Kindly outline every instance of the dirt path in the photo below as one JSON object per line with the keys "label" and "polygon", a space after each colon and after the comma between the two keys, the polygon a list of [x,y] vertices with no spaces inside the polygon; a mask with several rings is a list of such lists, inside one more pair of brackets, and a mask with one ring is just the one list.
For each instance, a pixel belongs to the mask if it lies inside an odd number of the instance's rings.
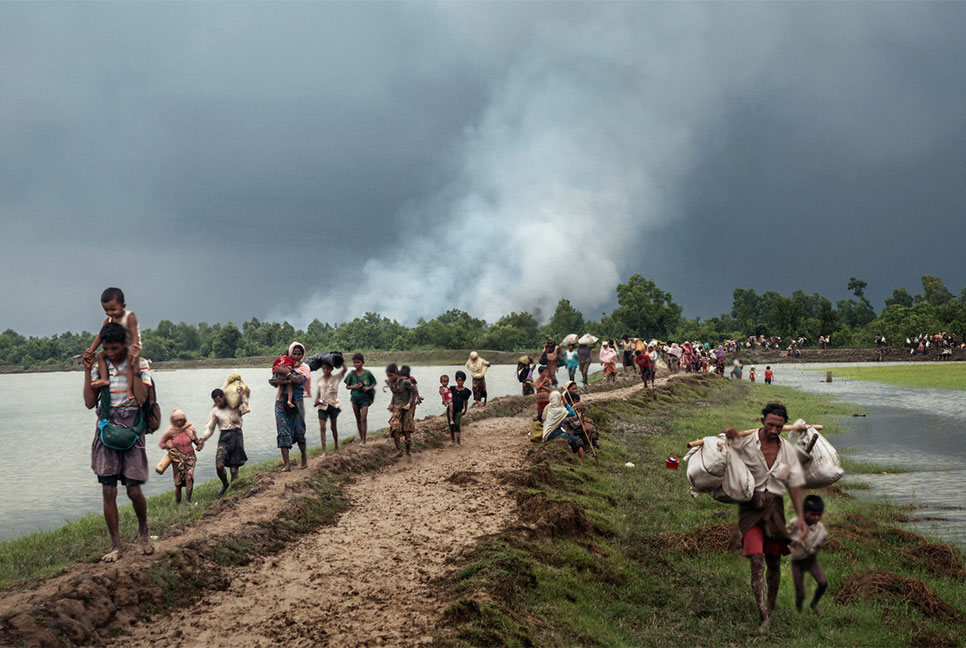
{"label": "dirt path", "polygon": [[[242,636],[246,646],[271,646],[283,641],[289,646],[350,645],[415,645],[431,642],[434,625],[447,604],[432,587],[432,580],[445,574],[451,561],[472,548],[477,538],[500,531],[513,521],[514,507],[508,505],[508,489],[499,480],[506,471],[522,468],[529,445],[526,441],[527,416],[485,419],[465,428],[462,446],[422,452],[376,473],[363,476],[348,487],[345,494],[352,506],[335,525],[296,542],[286,551],[238,569],[226,591],[210,593],[194,605],[165,618],[143,623],[118,639],[117,646],[238,646]],[[584,396],[585,400],[624,398],[642,388],[638,385]]]}

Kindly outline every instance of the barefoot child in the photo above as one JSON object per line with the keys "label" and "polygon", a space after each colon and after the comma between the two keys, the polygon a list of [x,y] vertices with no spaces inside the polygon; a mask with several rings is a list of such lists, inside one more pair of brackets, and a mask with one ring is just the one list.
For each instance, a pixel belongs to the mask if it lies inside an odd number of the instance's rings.
{"label": "barefoot child", "polygon": [[392,394],[392,398],[389,407],[391,414],[389,429],[397,451],[397,456],[402,456],[402,449],[400,441],[401,436],[405,436],[405,452],[408,457],[411,452],[411,435],[413,431],[413,419],[410,411],[414,406],[416,395],[415,388],[409,378],[401,375],[395,364],[390,364],[386,368],[387,383]]}
{"label": "barefoot child", "polygon": [[803,502],[803,516],[808,527],[804,538],[797,528],[797,518],[791,520],[787,528],[793,542],[790,546],[791,570],[796,593],[796,608],[801,612],[805,597],[804,572],[810,573],[816,581],[817,586],[810,605],[813,612],[821,617],[822,613],[817,605],[827,587],[827,581],[823,571],[817,561],[817,553],[828,542],[828,534],[821,520],[824,510],[824,501],[818,495],[807,495]]}
{"label": "barefoot child", "polygon": [[364,367],[364,356],[360,353],[355,353],[352,358],[354,369],[344,380],[345,387],[351,392],[350,399],[357,424],[357,429],[361,441],[360,446],[366,446],[367,432],[367,418],[368,410],[374,401],[376,380],[372,373]]}
{"label": "barefoot child", "polygon": [[[284,355],[277,358],[273,363],[272,372],[278,377],[286,377],[291,375],[294,370],[295,364],[294,360],[288,355]],[[281,383],[277,388],[276,402],[282,401],[283,393],[286,397],[286,403],[289,408],[295,408],[296,406],[293,400],[293,387],[292,383]]]}
{"label": "barefoot child", "polygon": [[449,387],[449,376],[444,374],[440,376],[440,383],[439,392],[442,401],[442,405],[446,408],[447,420],[449,426],[451,437],[451,442],[456,444],[455,430],[453,420],[453,395]]}
{"label": "barefoot child", "polygon": [[171,425],[162,435],[159,441],[159,447],[167,450],[167,454],[173,466],[173,475],[175,490],[175,502],[180,504],[182,497],[182,487],[186,488],[186,499],[190,503],[192,498],[196,460],[194,445],[201,446],[194,428],[187,420],[186,416],[182,410],[176,408],[172,413],[170,420]]}
{"label": "barefoot child", "polygon": [[749,379],[752,383],[756,382],[756,370],[754,366],[751,366],[749,372]]}
{"label": "barefoot child", "polygon": [[466,414],[469,402],[472,396],[471,390],[465,387],[466,375],[461,369],[455,373],[456,386],[451,386],[450,391],[452,395],[452,428],[457,446],[461,446],[461,423],[462,417]]}
{"label": "barefoot child", "polygon": [[773,378],[773,372],[770,366],[766,366],[766,369],[764,375],[764,380],[765,384],[772,384]]}
{"label": "barefoot child", "polygon": [[[126,341],[128,345],[129,360],[140,355],[140,338],[137,318],[133,312],[127,311],[123,291],[115,287],[109,287],[102,292],[101,299],[101,305],[107,317],[102,325],[113,322],[121,325],[126,333]],[[96,389],[109,385],[109,381],[103,377],[108,376],[107,363],[107,357],[103,349],[96,357],[99,374],[102,377],[91,385]],[[100,335],[97,335],[91,345],[84,353],[85,358],[95,358],[95,353],[102,342]],[[133,376],[129,374],[128,379],[129,390],[126,394],[127,401],[133,399],[134,395],[130,387],[133,383]],[[133,372],[133,363],[129,362],[128,366]]]}
{"label": "barefoot child", "polygon": [[333,366],[324,362],[321,366],[322,374],[318,382],[318,391],[315,404],[318,408],[318,416],[320,427],[320,432],[323,454],[325,453],[326,447],[325,439],[326,433],[326,421],[331,420],[332,436],[335,453],[339,450],[337,423],[337,418],[341,411],[341,406],[338,396],[338,388],[347,373],[347,368],[344,364],[341,371],[337,376],[334,372]]}

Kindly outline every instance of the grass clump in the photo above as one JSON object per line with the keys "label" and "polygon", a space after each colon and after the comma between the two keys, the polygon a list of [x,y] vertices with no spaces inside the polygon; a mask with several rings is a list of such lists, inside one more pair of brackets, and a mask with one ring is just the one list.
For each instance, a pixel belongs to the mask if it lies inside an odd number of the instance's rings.
{"label": "grass clump", "polygon": [[[748,563],[736,550],[736,507],[721,504],[706,496],[691,498],[683,467],[676,472],[663,468],[668,454],[684,455],[686,441],[719,432],[724,426],[754,427],[764,403],[775,400],[786,403],[792,417],[826,425],[826,432],[837,432],[836,417],[848,413],[847,406],[785,388],[705,378],[688,378],[626,400],[595,403],[588,414],[602,426],[601,466],[588,459],[580,463],[558,443],[531,449],[531,468],[516,477],[522,527],[487,540],[478,546],[449,585],[455,601],[446,615],[452,645],[652,646],[725,646],[757,643],[790,646],[907,646],[956,636],[966,594],[961,552],[899,528],[903,510],[885,503],[851,498],[835,486],[819,491],[827,502],[825,521],[833,541],[820,558],[832,586],[823,600],[826,616],[821,620],[794,612],[794,592],[786,559],[777,613],[768,638],[753,638],[758,616],[750,593]],[[894,595],[893,589],[866,585],[865,576],[877,570],[896,576],[887,583],[918,583],[935,596],[926,607]],[[938,574],[933,563],[955,560],[959,567]],[[568,519],[586,519],[588,525],[561,523]],[[832,600],[843,589],[851,593]]]}
{"label": "grass clump", "polygon": [[812,371],[831,371],[834,377],[853,380],[876,382],[892,385],[916,388],[928,388],[954,390],[966,390],[966,363],[941,363],[932,365],[908,364],[893,366],[859,366],[818,369],[808,369]]}

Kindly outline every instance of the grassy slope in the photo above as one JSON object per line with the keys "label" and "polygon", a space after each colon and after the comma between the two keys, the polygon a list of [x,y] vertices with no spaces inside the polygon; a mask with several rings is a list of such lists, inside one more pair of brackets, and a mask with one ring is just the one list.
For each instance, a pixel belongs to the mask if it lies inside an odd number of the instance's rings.
{"label": "grassy slope", "polygon": [[958,390],[966,390],[966,364],[941,363],[933,365],[915,365],[860,367],[839,367],[813,370],[818,371],[831,371],[834,377],[856,380],[876,382],[907,387]]}
{"label": "grassy slope", "polygon": [[[714,381],[713,385],[680,385],[649,400],[612,402],[593,407],[590,415],[602,423],[604,451],[598,468],[590,460],[578,463],[559,447],[537,450],[550,460],[531,469],[519,490],[518,501],[539,495],[551,502],[573,502],[585,511],[592,530],[536,539],[519,530],[498,536],[481,545],[451,585],[456,602],[447,613],[460,645],[649,646],[653,645],[712,646],[755,643],[788,646],[903,646],[915,643],[955,645],[957,621],[931,619],[901,601],[837,604],[831,599],[847,577],[879,567],[924,581],[944,600],[962,606],[966,598],[966,579],[935,575],[911,565],[902,552],[921,549],[921,539],[894,528],[903,511],[887,504],[855,500],[833,490],[824,494],[827,504],[826,523],[838,544],[820,556],[831,585],[823,604],[827,616],[821,621],[794,612],[794,593],[786,560],[777,616],[767,639],[750,638],[758,620],[750,590],[747,562],[720,538],[722,528],[736,519],[735,507],[720,504],[706,496],[691,498],[684,471],[667,471],[662,464],[669,453],[683,454],[684,443],[731,425],[750,426],[766,400],[780,399],[788,405],[792,416],[826,424],[833,435],[836,427],[833,416],[846,410],[826,400],[780,387],[768,389],[743,382]],[[867,531],[868,525],[855,514],[883,526]],[[637,468],[623,467],[630,460]]]}

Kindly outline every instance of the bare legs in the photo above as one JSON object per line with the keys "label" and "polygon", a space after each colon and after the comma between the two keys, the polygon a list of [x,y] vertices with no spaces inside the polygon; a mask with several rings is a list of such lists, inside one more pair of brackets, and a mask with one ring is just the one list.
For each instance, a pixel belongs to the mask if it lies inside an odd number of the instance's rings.
{"label": "bare legs", "polygon": [[816,582],[817,586],[810,605],[811,609],[818,615],[823,615],[818,606],[818,602],[823,595],[827,588],[827,580],[822,569],[815,558],[798,561],[792,561],[791,566],[791,570],[796,593],[796,608],[801,613],[805,597],[804,578],[804,574],[803,570],[807,570],[812,575]]}
{"label": "bare legs", "polygon": [[357,428],[362,446],[366,446],[367,428],[367,422],[368,406],[361,407],[354,402],[352,405],[357,424]]}
{"label": "bare legs", "polygon": [[[775,609],[780,583],[780,556],[758,554],[749,556],[751,577],[751,585],[762,623],[758,631],[764,632],[770,625],[769,611]],[[767,579],[764,573],[767,565]],[[766,580],[767,582],[767,598],[766,595]]]}
{"label": "bare legs", "polygon": [[[122,550],[122,544],[119,537],[118,509],[116,500],[117,494],[117,486],[102,485],[103,513],[112,544],[112,551],[101,558],[106,562],[114,562],[120,557]],[[152,554],[154,549],[151,541],[147,524],[147,506],[140,485],[127,486],[127,494],[132,503],[138,522],[138,543],[143,554]]]}
{"label": "bare legs", "polygon": [[[338,443],[337,418],[331,416],[331,424],[332,436],[334,444],[334,451],[338,452],[339,448]],[[319,419],[320,429],[320,436],[324,453],[326,449],[326,419]]]}

